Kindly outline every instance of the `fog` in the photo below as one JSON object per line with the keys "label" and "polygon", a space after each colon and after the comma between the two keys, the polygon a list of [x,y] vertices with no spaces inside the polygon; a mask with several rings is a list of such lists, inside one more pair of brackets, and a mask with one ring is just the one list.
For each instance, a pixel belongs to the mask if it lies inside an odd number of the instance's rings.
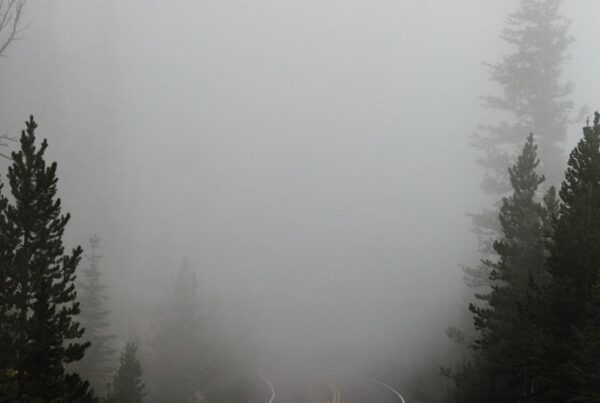
{"label": "fog", "polygon": [[[496,90],[482,61],[498,61],[506,50],[499,34],[518,1],[466,0],[456,1],[212,1],[106,0],[100,1],[30,0],[25,15],[28,28],[0,62],[0,131],[16,136],[31,113],[39,121],[39,136],[49,138],[49,159],[58,161],[60,198],[71,216],[67,245],[83,244],[94,233],[99,233],[114,332],[123,340],[134,333],[144,342],[155,305],[184,257],[198,276],[202,297],[220,306],[219,315],[256,353],[263,371],[275,362],[349,367],[357,373],[395,365],[403,371],[425,365],[437,366],[436,357],[449,347],[444,330],[464,316],[465,294],[461,265],[477,263],[477,243],[468,214],[490,203],[479,187],[482,175],[468,138],[479,125],[497,116],[480,107],[480,96]],[[578,84],[573,98],[578,105],[598,106],[600,59],[596,37],[600,3],[593,0],[565,1],[562,13],[572,20],[571,33],[576,39],[563,75]],[[574,129],[568,143],[574,143],[580,131]]]}

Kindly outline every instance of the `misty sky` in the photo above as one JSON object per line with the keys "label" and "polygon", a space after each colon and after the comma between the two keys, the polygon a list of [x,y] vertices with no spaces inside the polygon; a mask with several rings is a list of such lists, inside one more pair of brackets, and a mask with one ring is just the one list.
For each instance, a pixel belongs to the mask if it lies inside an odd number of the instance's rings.
{"label": "misty sky", "polygon": [[[300,344],[308,347],[335,342],[352,346],[403,348],[439,338],[460,311],[461,265],[475,262],[477,245],[465,212],[478,210],[484,201],[478,186],[480,176],[468,138],[478,125],[495,118],[480,108],[478,97],[493,90],[482,61],[497,61],[506,50],[499,36],[507,14],[515,8],[517,1],[478,0],[334,1],[167,1],[162,0],[102,1],[31,0],[26,13],[29,29],[0,62],[0,132],[17,133],[32,112],[40,123],[39,133],[50,140],[50,156],[59,162],[60,191],[65,208],[73,214],[69,235],[71,242],[83,243],[95,231],[103,238],[103,256],[115,301],[132,303],[129,315],[155,303],[169,273],[176,269],[185,255],[198,271],[208,293],[217,297],[235,321],[249,321],[266,346]],[[564,75],[576,82],[575,102],[599,109],[600,46],[596,36],[600,2],[593,0],[566,0],[563,10],[572,21],[572,60]],[[571,131],[569,145],[580,135],[578,121]]]}

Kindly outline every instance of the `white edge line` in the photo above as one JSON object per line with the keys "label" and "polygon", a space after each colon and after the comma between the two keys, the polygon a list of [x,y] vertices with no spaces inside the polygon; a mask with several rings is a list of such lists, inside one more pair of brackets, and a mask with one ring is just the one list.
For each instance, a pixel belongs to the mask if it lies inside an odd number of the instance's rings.
{"label": "white edge line", "polygon": [[265,377],[262,375],[259,376],[265,381],[265,382],[269,387],[271,391],[271,396],[267,403],[271,403],[274,401],[275,397],[275,389],[271,382]]}
{"label": "white edge line", "polygon": [[386,384],[382,382],[372,378],[366,378],[373,382],[387,389],[393,393],[404,403],[406,403],[406,402],[402,395],[397,391],[393,388]]}

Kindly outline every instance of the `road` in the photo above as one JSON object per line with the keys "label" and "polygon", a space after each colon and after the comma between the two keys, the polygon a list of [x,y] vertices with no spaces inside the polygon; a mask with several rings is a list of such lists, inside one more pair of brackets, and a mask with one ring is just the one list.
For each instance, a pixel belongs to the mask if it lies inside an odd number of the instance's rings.
{"label": "road", "polygon": [[265,390],[261,397],[263,403],[408,403],[405,396],[391,386],[373,378],[335,374],[322,374],[316,375],[303,373],[298,371],[278,371],[274,373],[269,373],[261,376]]}

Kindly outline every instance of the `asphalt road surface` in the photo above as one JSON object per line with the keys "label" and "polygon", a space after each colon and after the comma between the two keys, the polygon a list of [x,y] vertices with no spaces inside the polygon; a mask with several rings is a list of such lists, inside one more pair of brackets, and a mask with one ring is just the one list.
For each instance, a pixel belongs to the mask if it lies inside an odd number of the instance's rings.
{"label": "asphalt road surface", "polygon": [[330,374],[325,372],[313,373],[305,371],[279,370],[272,373],[265,373],[261,377],[264,387],[260,394],[261,402],[268,403],[409,403],[405,396],[391,386],[375,379],[352,375]]}

